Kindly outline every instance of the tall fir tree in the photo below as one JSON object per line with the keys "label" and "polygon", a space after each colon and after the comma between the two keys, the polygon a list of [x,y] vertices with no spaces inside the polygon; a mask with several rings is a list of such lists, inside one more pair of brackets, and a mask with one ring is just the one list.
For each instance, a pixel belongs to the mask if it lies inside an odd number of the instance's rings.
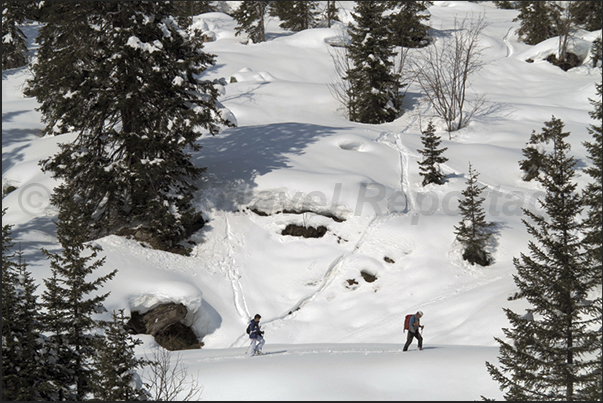
{"label": "tall fir tree", "polygon": [[354,21],[349,28],[351,43],[348,48],[352,66],[346,71],[344,79],[349,83],[349,98],[347,107],[350,120],[363,123],[378,124],[395,120],[400,115],[401,101],[399,75],[394,70],[395,45],[391,41],[391,32],[390,27],[384,14],[386,10],[386,2],[378,1],[363,1],[357,3],[352,14]]}
{"label": "tall fir tree", "polygon": [[392,10],[388,17],[388,21],[391,26],[391,42],[398,46],[414,48],[427,45],[428,39],[427,40],[429,26],[424,24],[429,20],[430,16],[427,12],[429,6],[433,5],[433,1],[386,1],[386,6]]}
{"label": "tall fir tree", "polygon": [[492,235],[490,228],[494,226],[494,223],[486,221],[486,215],[483,206],[485,199],[482,195],[483,190],[487,187],[480,187],[477,180],[479,173],[473,169],[470,162],[469,167],[467,183],[467,188],[462,192],[463,198],[459,203],[459,208],[463,219],[455,229],[456,238],[464,246],[463,259],[467,261],[473,265],[488,266],[492,263],[492,259],[487,250],[488,242]]}
{"label": "tall fir tree", "polygon": [[592,179],[585,188],[583,195],[587,216],[585,220],[585,234],[584,243],[591,260],[596,267],[594,272],[598,273],[599,279],[598,280],[599,284],[603,283],[602,277],[603,273],[603,237],[601,230],[603,227],[603,196],[602,181],[603,161],[602,122],[603,118],[602,103],[602,83],[596,84],[598,99],[590,101],[594,105],[594,110],[590,112],[590,117],[598,123],[591,125],[588,129],[593,138],[593,142],[587,142],[583,143],[588,153],[588,157],[591,161],[592,165],[584,170]]}
{"label": "tall fir tree", "polygon": [[94,362],[101,337],[97,333],[103,323],[94,317],[104,309],[102,304],[109,294],[98,294],[101,287],[115,275],[116,271],[91,279],[89,277],[102,267],[105,259],[97,259],[100,248],[91,244],[87,244],[89,221],[85,219],[75,203],[71,203],[59,213],[57,224],[57,237],[63,251],[56,254],[42,248],[43,254],[49,259],[52,277],[45,280],[46,289],[42,295],[43,305],[46,309],[42,318],[45,331],[49,333],[47,343],[47,365],[45,369],[48,379],[44,385],[48,400],[87,400],[93,391],[93,382]]}
{"label": "tall fir tree", "polygon": [[43,376],[40,370],[41,351],[42,347],[40,337],[39,306],[35,292],[37,288],[20,250],[12,254],[13,243],[11,236],[11,225],[3,225],[2,282],[2,393],[3,401],[24,401],[39,400],[38,387]]}
{"label": "tall fir tree", "polygon": [[504,309],[512,328],[503,330],[507,341],[495,338],[500,345],[500,369],[490,363],[486,363],[489,373],[501,386],[506,400],[601,400],[601,317],[602,313],[600,291],[600,267],[593,263],[585,252],[580,235],[582,225],[579,220],[582,208],[581,201],[574,178],[576,161],[568,154],[570,147],[566,140],[570,133],[563,131],[564,123],[554,117],[546,123],[543,131],[551,139],[552,149],[546,153],[542,174],[538,179],[547,193],[540,202],[544,215],[524,209],[526,217],[523,221],[534,240],[529,242],[529,255],[523,254],[513,260],[518,273],[513,277],[519,291],[512,299],[525,299],[531,304],[529,316],[522,316],[509,309]]}
{"label": "tall fir tree", "polygon": [[[205,170],[194,165],[189,150],[197,151],[201,148],[196,141],[202,134],[216,134],[223,125],[229,124],[223,116],[215,83],[201,78],[204,71],[216,62],[214,56],[203,52],[201,42],[193,40],[179,27],[173,17],[173,4],[169,2],[78,2],[63,9],[63,18],[54,17],[39,31],[40,56],[33,69],[34,76],[28,83],[27,94],[37,96],[49,133],[77,132],[75,142],[62,144],[59,153],[41,163],[44,169],[65,182],[56,189],[51,201],[61,209],[74,200],[81,204],[80,209],[93,218],[92,236],[102,236],[124,228],[141,226],[150,233],[156,248],[172,249],[186,236],[191,223],[201,219],[190,203],[197,188],[193,182]],[[64,2],[56,2],[55,8],[65,7]]]}
{"label": "tall fir tree", "polygon": [[[13,248],[14,244],[11,236],[12,226],[8,224],[2,224],[2,296],[1,300],[2,318],[2,401],[8,401],[17,400],[17,388],[11,378],[17,376],[18,370],[14,364],[14,337],[12,329],[14,320],[11,314],[13,306],[16,302],[16,292],[15,288],[16,278]],[[3,223],[7,208],[2,210]]]}
{"label": "tall fir tree", "polygon": [[[7,401],[16,400],[17,392],[17,387],[13,386],[10,378],[19,372],[15,367],[13,358],[14,350],[12,347],[14,338],[12,330],[14,319],[12,316],[12,308],[16,301],[16,294],[15,285],[16,281],[15,264],[13,260],[15,255],[13,251],[14,245],[11,235],[12,230],[12,226],[8,224],[2,224],[2,297],[1,301],[2,315],[2,400]],[[7,210],[5,207],[2,211],[3,222]]]}
{"label": "tall fir tree", "polygon": [[[39,386],[44,378],[44,374],[40,369],[42,358],[41,352],[43,347],[41,335],[40,310],[36,294],[37,286],[22,255],[20,249],[17,253],[17,281],[15,285],[16,295],[16,302],[11,308],[11,312],[14,322],[11,331],[14,337],[12,343],[13,355],[11,359],[13,366],[19,370],[14,374],[3,373],[3,378],[9,382],[14,381],[13,386],[17,394],[15,400],[40,400]],[[3,322],[3,327],[11,325]]]}
{"label": "tall fir tree", "polygon": [[66,332],[69,325],[62,317],[64,313],[62,306],[62,299],[59,274],[55,271],[50,278],[44,280],[47,289],[42,295],[41,305],[45,310],[41,316],[41,326],[45,333],[44,345],[41,351],[42,359],[41,369],[43,376],[39,389],[42,400],[53,401],[69,401],[75,399],[74,386],[76,378],[73,366],[73,353],[67,341]]}
{"label": "tall fir tree", "polygon": [[319,1],[273,1],[270,5],[270,15],[274,16],[279,18],[281,22],[279,26],[284,29],[296,32],[315,27],[317,21]]}
{"label": "tall fir tree", "polygon": [[239,6],[234,12],[233,17],[238,22],[235,31],[238,36],[244,31],[254,43],[264,42],[266,39],[266,33],[265,20],[269,6],[272,1],[242,1]]}
{"label": "tall fir tree", "polygon": [[141,401],[150,399],[150,394],[146,391],[139,375],[136,371],[149,364],[147,360],[137,358],[135,354],[135,347],[143,343],[138,339],[134,339],[125,328],[129,318],[125,316],[123,309],[118,312],[113,311],[111,320],[105,326],[104,338],[98,350],[95,366],[94,379],[94,398],[103,401]]}
{"label": "tall fir tree", "polygon": [[521,25],[518,31],[518,35],[526,44],[535,45],[549,38],[559,35],[558,28],[556,24],[559,18],[559,9],[554,1],[520,1],[519,14],[513,21],[520,21]]}
{"label": "tall fir tree", "polygon": [[435,134],[435,128],[432,121],[430,121],[426,129],[422,131],[421,139],[424,148],[417,151],[423,156],[423,160],[419,162],[420,174],[424,178],[422,184],[424,186],[432,183],[437,185],[441,185],[445,183],[445,175],[441,172],[440,165],[448,161],[448,158],[441,156],[448,148],[439,148],[441,143],[441,138]]}
{"label": "tall fir tree", "polygon": [[[45,2],[41,10],[43,22],[38,31],[37,41],[40,45],[37,51],[36,60],[32,65],[33,78],[29,81],[24,90],[24,95],[36,97],[40,103],[38,108],[42,115],[42,120],[45,125],[44,134],[49,135],[63,134],[75,130],[77,121],[87,120],[79,114],[83,105],[90,105],[90,100],[82,105],[81,93],[92,96],[89,76],[93,58],[94,50],[89,47],[95,42],[96,33],[89,23],[93,18],[93,2]],[[72,98],[70,94],[75,91],[77,84],[83,84],[77,93],[79,96]]]}
{"label": "tall fir tree", "polygon": [[24,66],[28,63],[27,52],[27,46],[26,37],[19,26],[25,21],[30,7],[30,2],[24,1],[2,1],[2,70],[15,68]]}

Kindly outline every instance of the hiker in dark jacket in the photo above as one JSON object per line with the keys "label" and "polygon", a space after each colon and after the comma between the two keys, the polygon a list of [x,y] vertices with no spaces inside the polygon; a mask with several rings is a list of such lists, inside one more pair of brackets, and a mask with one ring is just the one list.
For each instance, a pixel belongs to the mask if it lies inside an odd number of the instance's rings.
{"label": "hiker in dark jacket", "polygon": [[262,348],[264,345],[265,341],[263,337],[264,332],[261,329],[259,322],[261,318],[260,314],[256,314],[250,323],[250,330],[249,337],[251,340],[248,356],[258,355],[262,355]]}
{"label": "hiker in dark jacket", "polygon": [[407,339],[406,343],[402,351],[407,351],[414,338],[416,337],[418,341],[418,346],[419,350],[422,350],[423,339],[421,333],[420,335],[419,329],[425,328],[420,323],[420,319],[423,315],[423,311],[418,311],[415,315],[411,316],[409,324]]}

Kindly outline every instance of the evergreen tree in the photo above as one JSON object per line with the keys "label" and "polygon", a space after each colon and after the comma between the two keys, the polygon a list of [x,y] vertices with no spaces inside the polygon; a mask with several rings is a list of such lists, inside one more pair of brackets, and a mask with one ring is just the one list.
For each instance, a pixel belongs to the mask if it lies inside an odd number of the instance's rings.
{"label": "evergreen tree", "polygon": [[553,150],[546,153],[542,174],[538,179],[545,189],[546,195],[540,202],[545,215],[539,215],[526,209],[524,223],[534,240],[529,242],[529,255],[523,254],[513,260],[518,273],[513,278],[520,291],[512,299],[525,298],[530,304],[531,315],[523,317],[508,309],[504,309],[512,328],[503,330],[509,342],[496,338],[500,346],[500,369],[486,362],[489,373],[501,386],[507,400],[601,400],[601,298],[599,294],[601,285],[600,267],[590,262],[584,250],[579,234],[582,224],[578,221],[582,209],[580,195],[576,192],[575,173],[575,160],[567,154],[570,147],[565,140],[570,134],[563,131],[563,122],[553,117],[544,130],[549,132]]}
{"label": "evergreen tree", "polygon": [[394,11],[388,17],[392,36],[391,39],[392,43],[398,46],[414,48],[426,45],[429,27],[423,23],[431,18],[426,12],[429,6],[433,5],[433,1],[386,1],[386,6]]}
{"label": "evergreen tree", "polygon": [[239,36],[242,32],[246,32],[251,40],[255,43],[263,42],[266,40],[265,23],[265,18],[267,10],[271,1],[242,1],[238,8],[234,13],[233,17],[238,21],[235,33]]}
{"label": "evergreen tree", "polygon": [[543,163],[544,152],[543,147],[543,143],[549,141],[543,138],[543,134],[538,134],[533,130],[529,141],[524,149],[522,149],[522,154],[527,158],[519,162],[520,167],[524,174],[522,179],[527,182],[528,182],[538,177]]}
{"label": "evergreen tree", "polygon": [[399,76],[394,70],[394,45],[391,41],[391,31],[384,15],[387,6],[382,1],[363,1],[357,3],[352,14],[356,24],[350,24],[351,43],[348,47],[349,55],[352,65],[346,72],[344,79],[349,83],[349,103],[348,108],[351,120],[356,122],[378,124],[392,121],[398,117],[400,113],[401,102]]}
{"label": "evergreen tree", "polygon": [[[600,230],[603,228],[602,183],[603,158],[602,127],[603,114],[602,107],[602,85],[598,82],[597,87],[598,100],[590,100],[595,108],[591,113],[591,117],[599,124],[590,126],[589,131],[593,138],[593,143],[585,142],[584,144],[588,152],[593,165],[584,171],[594,180],[588,184],[584,194],[584,202],[587,209],[587,217],[585,221],[585,236],[584,243],[590,260],[594,266],[595,281],[600,287],[603,282],[603,237]],[[592,383],[587,392],[591,400],[596,400],[597,396],[600,398],[602,391],[601,367],[599,367],[598,383]],[[599,363],[603,362],[603,351],[600,347],[602,343],[599,339],[599,347],[597,359]],[[600,296],[593,302],[602,310],[603,303]]]}
{"label": "evergreen tree", "polygon": [[16,254],[16,262],[12,260],[15,255],[10,250],[14,245],[11,238],[11,226],[3,225],[2,281],[2,393],[3,401],[40,400],[37,390],[42,374],[39,370],[41,343],[39,337],[39,307],[35,293],[37,288],[24,260],[20,249]]}
{"label": "evergreen tree", "polygon": [[489,228],[495,224],[485,221],[485,212],[483,206],[484,199],[481,194],[486,187],[480,187],[477,182],[479,173],[472,169],[472,165],[469,164],[467,187],[461,194],[465,197],[459,202],[459,207],[463,220],[455,228],[458,241],[464,246],[463,259],[469,262],[473,265],[488,266],[493,262],[486,249],[487,244],[492,234]]}
{"label": "evergreen tree", "polygon": [[[75,130],[75,123],[86,118],[80,115],[82,104],[81,93],[85,92],[88,96],[94,96],[89,89],[91,78],[89,77],[91,64],[87,60],[93,60],[93,46],[96,35],[93,28],[89,26],[88,22],[91,18],[93,2],[45,2],[41,12],[44,23],[39,29],[37,40],[40,45],[37,52],[37,62],[32,65],[32,70],[34,77],[25,88],[24,93],[28,96],[35,96],[40,103],[39,109],[42,114],[42,120],[45,124],[44,134],[49,135],[61,134]],[[84,84],[77,93],[74,88],[79,84]],[[90,100],[83,105],[91,104]]]}
{"label": "evergreen tree", "polygon": [[502,9],[517,9],[519,6],[520,1],[499,0],[492,1],[496,7]]}
{"label": "evergreen tree", "polygon": [[[14,246],[11,235],[12,226],[5,223],[2,227],[2,298],[1,302],[2,310],[2,400],[7,401],[16,400],[17,392],[17,387],[11,382],[10,375],[15,376],[18,372],[13,363],[14,348],[12,348],[14,336],[13,337],[12,327],[14,320],[12,316],[12,308],[16,301],[16,294],[15,285],[16,281],[15,264],[13,260],[14,256],[12,249]],[[2,218],[6,213],[6,209],[2,209]]]}
{"label": "evergreen tree", "polygon": [[105,337],[98,351],[95,368],[94,398],[103,401],[135,401],[149,400],[150,396],[143,387],[142,382],[135,370],[149,364],[146,360],[136,358],[134,348],[142,343],[139,339],[135,339],[126,331],[125,326],[129,318],[124,315],[123,309],[118,312],[112,311],[112,321],[108,322],[105,331]]}
{"label": "evergreen tree", "polygon": [[513,21],[521,21],[521,25],[518,31],[518,35],[526,44],[535,45],[549,38],[559,35],[558,28],[556,22],[559,18],[559,10],[554,1],[520,1],[519,14]]}
{"label": "evergreen tree", "polygon": [[[14,264],[13,260],[14,254],[12,251],[14,244],[11,236],[12,232],[12,225],[6,224],[2,224],[2,273],[3,285],[4,287],[5,271],[6,269],[6,276],[9,276],[9,271]],[[7,209],[7,208],[3,208],[2,212],[3,222]],[[4,304],[2,306],[4,309]]]}
{"label": "evergreen tree", "polygon": [[518,34],[527,44],[534,45],[552,37],[559,36],[559,48],[554,60],[556,59],[555,64],[561,66],[569,63],[568,69],[576,65],[568,53],[568,47],[571,40],[572,32],[575,28],[583,28],[589,30],[596,30],[601,29],[602,6],[600,2],[572,1],[568,2],[550,1],[520,1],[520,13],[513,21],[522,21]]}
{"label": "evergreen tree", "polygon": [[21,1],[2,1],[2,70],[25,66],[27,63],[27,48],[26,37],[18,25],[23,24],[27,15],[27,11],[30,6],[29,2]]}
{"label": "evergreen tree", "polygon": [[[39,311],[40,307],[35,292],[37,288],[20,250],[17,254],[17,282],[15,286],[16,294],[15,303],[11,308],[12,312],[9,316],[13,317],[12,329],[13,339],[7,343],[13,354],[11,358],[12,364],[17,370],[14,374],[3,372],[3,379],[10,383],[12,379],[15,392],[14,400],[40,400],[38,388],[44,375],[40,370],[42,343],[40,335]],[[10,327],[9,323],[3,322],[2,327]]]}
{"label": "evergreen tree", "polygon": [[[593,136],[593,141],[583,143],[588,152],[588,157],[592,162],[592,166],[584,170],[592,179],[584,191],[584,203],[587,209],[587,218],[585,222],[585,245],[588,251],[592,261],[599,268],[597,271],[600,277],[602,272],[603,252],[603,237],[601,233],[603,226],[603,204],[602,200],[603,196],[602,183],[603,158],[602,127],[603,114],[602,110],[602,83],[596,84],[598,100],[590,100],[594,106],[594,110],[590,112],[590,117],[598,123],[589,127],[589,133]],[[601,276],[599,280],[601,283]]]}
{"label": "evergreen tree", "polygon": [[57,238],[62,247],[62,253],[54,253],[42,248],[43,253],[50,261],[52,277],[45,280],[46,290],[42,295],[43,306],[47,309],[42,318],[45,331],[50,332],[47,343],[47,365],[45,369],[48,379],[44,385],[47,400],[86,400],[93,391],[93,365],[100,338],[96,333],[102,323],[93,317],[103,310],[102,304],[108,295],[96,293],[107,281],[114,277],[116,271],[93,279],[88,278],[104,264],[104,258],[97,259],[99,247],[84,243],[87,239],[89,222],[82,218],[76,203],[72,203],[59,213],[57,224]]}
{"label": "evergreen tree", "polygon": [[417,151],[423,155],[423,160],[418,163],[420,167],[420,175],[424,177],[422,185],[425,186],[431,183],[438,185],[444,184],[445,180],[445,175],[442,174],[439,165],[448,161],[448,158],[443,157],[442,155],[448,148],[443,148],[439,149],[441,142],[441,138],[435,134],[435,129],[432,122],[430,121],[426,129],[422,133],[421,139],[424,148]]}
{"label": "evergreen tree", "polygon": [[[33,69],[34,77],[29,81],[27,93],[37,97],[49,133],[76,132],[78,136],[74,142],[62,144],[58,154],[42,162],[43,169],[65,182],[55,190],[51,201],[61,209],[75,200],[80,204],[79,210],[94,218],[92,236],[102,236],[124,228],[141,226],[150,233],[156,248],[170,249],[187,236],[187,228],[201,216],[192,209],[191,202],[196,187],[191,182],[202,174],[203,169],[194,165],[187,151],[201,149],[196,140],[204,133],[216,134],[222,124],[228,124],[221,114],[215,83],[200,78],[201,73],[215,63],[214,56],[202,51],[202,43],[190,39],[171,17],[173,10],[171,2],[80,2],[74,3],[52,2],[54,11],[39,32],[40,56]],[[56,16],[60,10],[63,18]]]}
{"label": "evergreen tree", "polygon": [[603,27],[603,4],[598,1],[571,1],[569,4],[575,25],[586,30],[591,31],[601,30]]}
{"label": "evergreen tree", "polygon": [[281,20],[280,27],[284,29],[296,32],[315,27],[318,11],[317,11],[320,1],[273,1],[270,5],[270,15],[277,17]]}

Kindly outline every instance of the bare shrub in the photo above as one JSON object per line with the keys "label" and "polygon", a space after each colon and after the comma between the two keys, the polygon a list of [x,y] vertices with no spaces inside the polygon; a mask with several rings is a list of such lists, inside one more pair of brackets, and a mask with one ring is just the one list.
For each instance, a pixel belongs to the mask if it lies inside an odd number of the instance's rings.
{"label": "bare shrub", "polygon": [[346,79],[347,73],[353,66],[349,53],[348,45],[345,46],[331,47],[328,52],[332,58],[337,76],[334,81],[328,84],[329,89],[334,98],[342,105],[345,107],[346,118],[348,118],[355,115],[354,106],[356,97],[351,83]]}
{"label": "bare shrub", "polygon": [[455,18],[454,27],[450,36],[420,50],[417,58],[412,61],[413,67],[418,84],[431,103],[438,116],[445,120],[449,133],[466,126],[470,120],[484,105],[484,97],[480,96],[471,102],[467,101],[467,90],[469,86],[471,77],[483,67],[482,55],[483,49],[479,44],[479,38],[486,25],[485,19],[483,15],[477,18],[466,18],[460,21]]}
{"label": "bare shrub", "polygon": [[199,384],[198,378],[188,373],[188,368],[183,364],[181,355],[179,353],[173,360],[173,353],[163,348],[158,348],[153,351],[153,356],[150,364],[145,372],[144,380],[154,401],[198,401],[203,390],[203,386]]}

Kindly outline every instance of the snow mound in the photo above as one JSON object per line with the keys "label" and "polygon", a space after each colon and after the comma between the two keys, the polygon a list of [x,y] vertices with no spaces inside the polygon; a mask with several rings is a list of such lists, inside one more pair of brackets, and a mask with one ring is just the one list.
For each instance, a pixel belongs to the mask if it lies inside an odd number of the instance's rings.
{"label": "snow mound", "polygon": [[[590,52],[593,42],[596,38],[596,32],[601,34],[601,30],[592,32],[579,30],[570,38],[567,50],[577,56],[584,63],[588,63],[590,60]],[[535,62],[545,61],[552,53],[557,57],[559,56],[559,37],[552,37],[536,45],[525,51],[518,53],[515,57],[521,60],[531,60]]]}
{"label": "snow mound", "polygon": [[269,82],[276,81],[276,79],[271,73],[263,71],[264,72],[254,72],[251,68],[247,67],[240,70],[236,73],[231,76],[231,82],[233,78],[238,82],[248,82],[265,83]]}
{"label": "snow mound", "polygon": [[266,190],[256,192],[254,196],[254,200],[248,208],[269,215],[271,215],[286,211],[299,213],[306,212],[312,212],[319,215],[323,215],[333,217],[342,220],[351,215],[352,211],[346,205],[334,204],[330,205],[326,197],[318,192],[305,193],[287,188],[280,188],[276,189]]}
{"label": "snow mound", "polygon": [[298,32],[292,35],[275,39],[275,43],[282,42],[287,45],[302,48],[323,48],[328,44],[332,45],[334,44],[342,46],[347,43],[347,39],[334,29],[330,28],[315,28]]}
{"label": "snow mound", "polygon": [[202,293],[198,288],[193,285],[181,282],[167,282],[145,286],[143,290],[138,294],[130,297],[129,305],[131,310],[139,312],[143,314],[160,305],[172,302],[177,304],[180,303],[186,306],[189,311],[193,313],[197,312],[201,305],[202,299]]}
{"label": "snow mound", "polygon": [[363,142],[351,141],[344,141],[339,144],[339,146],[342,150],[353,151],[362,151],[365,149],[365,145]]}
{"label": "snow mound", "polygon": [[214,41],[225,39],[235,39],[234,29],[237,23],[231,16],[220,12],[214,12],[212,13],[207,13],[199,15],[193,17],[193,21],[190,27],[188,28],[190,33],[195,33],[196,36],[200,35],[204,35]]}

